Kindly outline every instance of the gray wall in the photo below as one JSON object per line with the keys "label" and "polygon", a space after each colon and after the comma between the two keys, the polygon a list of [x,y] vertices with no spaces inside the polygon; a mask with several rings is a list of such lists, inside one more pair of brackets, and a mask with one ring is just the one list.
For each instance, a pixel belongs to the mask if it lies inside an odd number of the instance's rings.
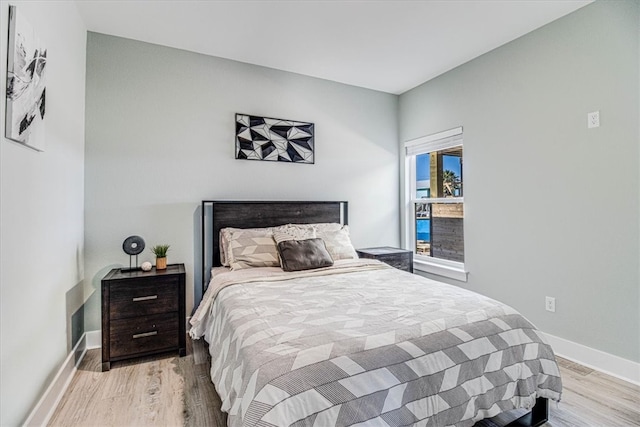
{"label": "gray wall", "polygon": [[[194,259],[199,202],[203,199],[348,200],[352,238],[356,246],[399,244],[399,174],[397,142],[397,96],[237,62],[95,33],[88,33],[87,70],[85,209],[86,276],[97,290],[107,269],[129,263],[121,248],[122,240],[130,234],[141,234],[149,246],[160,243],[170,243],[169,262],[184,262],[188,271],[187,312],[193,306]],[[306,165],[234,160],[235,112],[314,122],[316,133],[316,164]],[[99,329],[99,297],[96,293],[86,313],[86,330]],[[154,259],[149,251],[144,251],[140,261]]]}
{"label": "gray wall", "polygon": [[[596,2],[457,68],[400,96],[400,137],[402,141],[464,125],[465,185],[465,263],[470,273],[468,282],[460,285],[506,302],[519,310],[545,332],[637,362],[640,361],[639,276],[639,103],[639,1]],[[600,110],[601,128],[587,129],[587,113]],[[556,314],[544,311],[544,296],[556,297]]]}
{"label": "gray wall", "polygon": [[[84,131],[86,30],[73,2],[21,1],[11,1],[36,30],[48,50],[46,116],[46,149],[40,153],[4,138],[5,101],[0,102],[0,271],[0,426],[17,425],[23,421],[55,375],[70,350],[73,335],[75,341],[82,332],[82,322],[75,321],[84,301],[83,283]],[[6,93],[6,53],[8,29],[8,2],[2,1],[0,5],[0,93]]]}

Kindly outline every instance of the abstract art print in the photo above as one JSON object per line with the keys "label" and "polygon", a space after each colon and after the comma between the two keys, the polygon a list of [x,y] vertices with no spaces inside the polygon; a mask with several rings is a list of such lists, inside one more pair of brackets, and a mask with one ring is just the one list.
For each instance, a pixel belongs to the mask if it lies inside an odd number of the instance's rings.
{"label": "abstract art print", "polygon": [[260,160],[314,164],[314,123],[302,122],[240,114],[236,114],[236,159]]}
{"label": "abstract art print", "polygon": [[9,6],[9,34],[7,78],[5,136],[10,139],[40,151],[44,149],[44,121],[45,112],[47,49],[42,45],[33,28],[17,10],[16,6]]}

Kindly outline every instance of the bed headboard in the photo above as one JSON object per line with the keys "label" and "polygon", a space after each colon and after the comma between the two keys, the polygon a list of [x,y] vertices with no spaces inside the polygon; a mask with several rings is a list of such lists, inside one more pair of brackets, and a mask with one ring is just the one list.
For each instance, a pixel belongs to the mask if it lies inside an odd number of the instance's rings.
{"label": "bed headboard", "polygon": [[344,201],[223,201],[203,200],[201,208],[202,252],[202,293],[206,290],[210,277],[210,267],[220,266],[219,233],[221,229],[226,227],[243,228],[257,228],[277,226],[292,223],[302,224],[307,223],[335,223],[348,224],[348,202]]}

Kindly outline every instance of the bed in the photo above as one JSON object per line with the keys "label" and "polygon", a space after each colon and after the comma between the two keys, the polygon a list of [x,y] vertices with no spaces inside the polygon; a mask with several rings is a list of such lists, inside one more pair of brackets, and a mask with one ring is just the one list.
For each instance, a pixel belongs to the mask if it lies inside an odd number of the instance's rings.
{"label": "bed", "polygon": [[[322,227],[349,231],[347,202],[254,202],[202,201],[203,298],[192,318],[191,338],[207,340],[211,357],[211,376],[231,426],[340,426],[344,425],[391,426],[417,425],[428,426],[472,426],[477,422],[517,408],[531,410],[510,425],[542,425],[548,418],[548,400],[560,401],[562,385],[553,351],[530,322],[509,306],[469,291],[398,270],[374,260],[356,259]],[[288,271],[270,263],[272,255],[260,252],[257,265],[242,265],[242,255],[270,242],[259,238],[254,246],[225,240],[232,236],[246,237],[247,229],[269,230],[276,239],[284,239],[280,226],[293,236],[285,245],[322,242],[334,262],[316,268]],[[282,252],[282,266],[289,256]],[[223,262],[238,268],[222,267]],[[226,231],[240,228],[232,235]]]}

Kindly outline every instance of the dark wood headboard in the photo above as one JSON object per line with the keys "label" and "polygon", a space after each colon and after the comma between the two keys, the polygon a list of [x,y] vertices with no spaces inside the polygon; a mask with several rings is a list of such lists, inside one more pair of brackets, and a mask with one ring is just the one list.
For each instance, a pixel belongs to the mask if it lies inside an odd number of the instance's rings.
{"label": "dark wood headboard", "polygon": [[348,202],[344,201],[223,201],[203,200],[201,208],[202,252],[202,293],[206,290],[210,277],[210,268],[220,266],[219,234],[221,229],[226,227],[243,228],[257,228],[278,226],[291,223],[295,224],[316,223],[335,223],[348,224]]}

